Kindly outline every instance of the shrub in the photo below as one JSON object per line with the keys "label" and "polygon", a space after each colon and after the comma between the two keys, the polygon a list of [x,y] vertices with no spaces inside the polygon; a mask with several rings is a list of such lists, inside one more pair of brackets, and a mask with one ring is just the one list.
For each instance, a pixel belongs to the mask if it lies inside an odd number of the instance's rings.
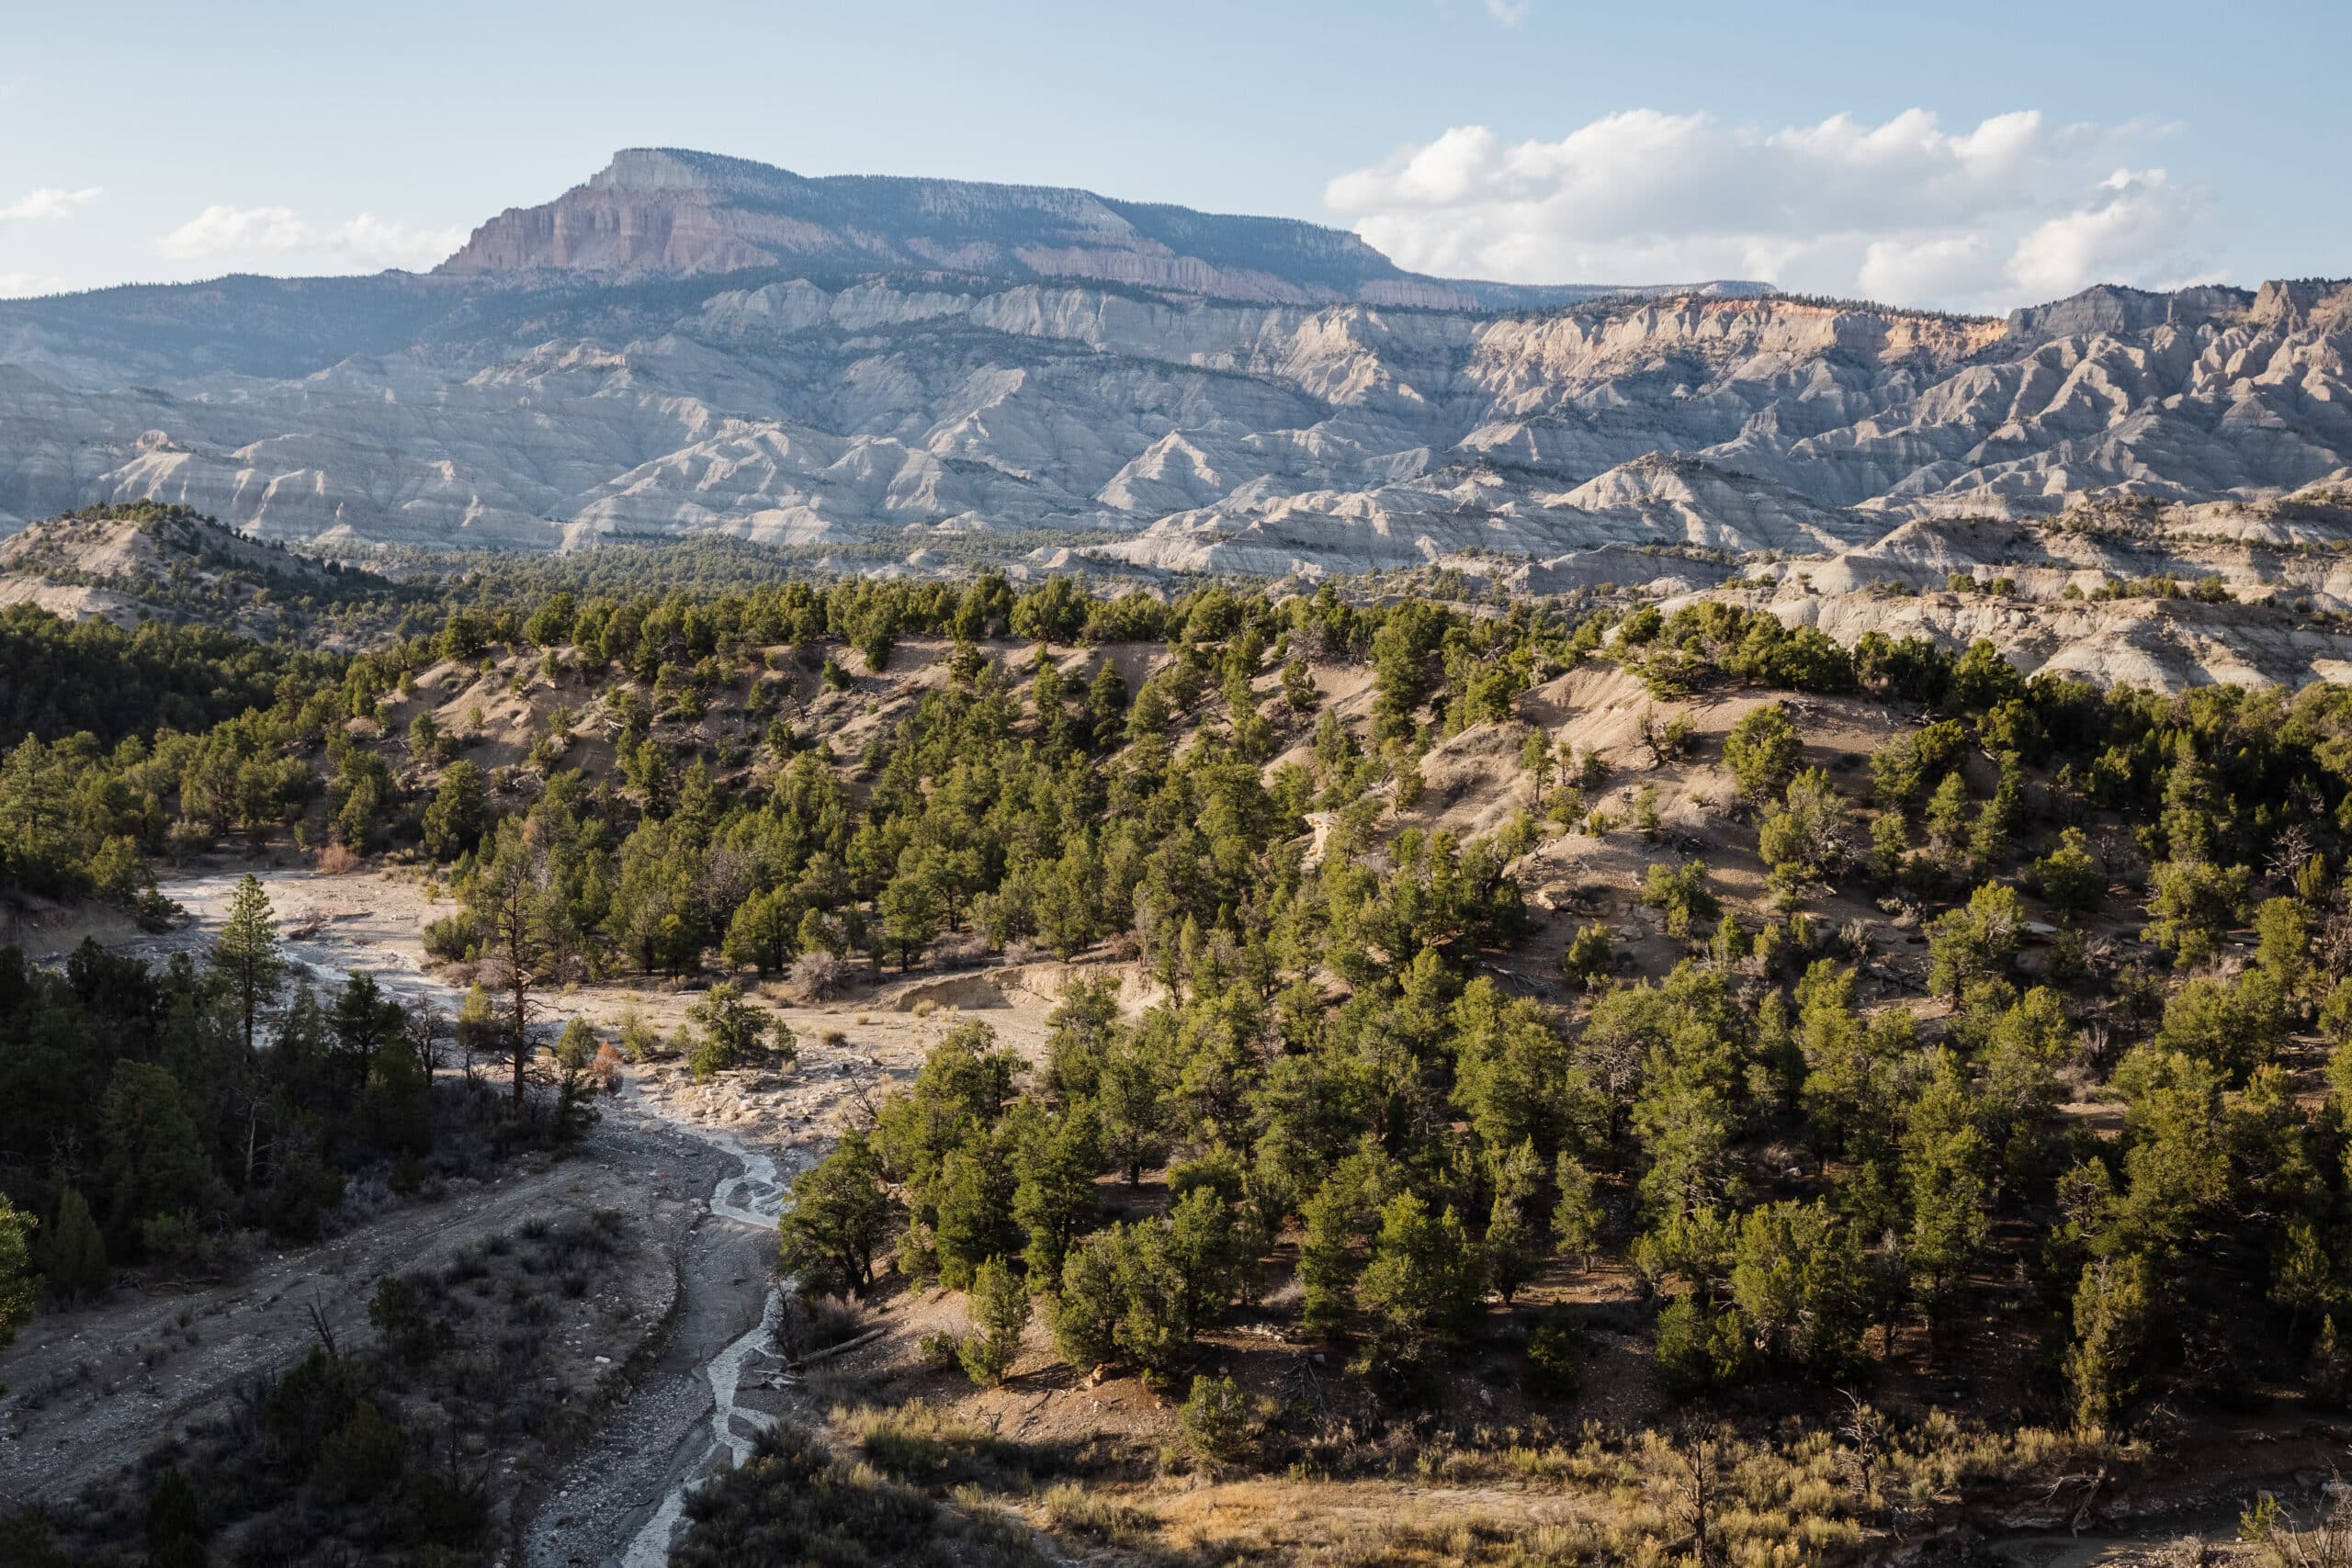
{"label": "shrub", "polygon": [[472,956],[481,939],[480,928],[469,912],[463,911],[426,923],[422,943],[428,957],[444,962],[460,962]]}
{"label": "shrub", "polygon": [[1679,866],[1670,866],[1660,861],[1650,863],[1640,898],[1641,903],[1662,912],[1667,934],[1679,938],[1690,936],[1694,919],[1712,918],[1720,911],[1716,901],[1706,886],[1707,869],[1702,862],[1693,861]]}
{"label": "shrub", "polygon": [[2067,828],[2058,847],[2031,863],[2028,871],[2051,909],[2063,913],[2085,913],[2096,908],[2105,895],[2107,877],[2090,850],[2086,835],[2078,828]]}
{"label": "shrub", "polygon": [[1574,1393],[1580,1382],[1580,1365],[1584,1346],[1580,1322],[1572,1308],[1561,1303],[1546,1308],[1529,1342],[1528,1356],[1533,1385],[1541,1392],[1556,1397]]}
{"label": "shrub", "polygon": [[1560,962],[1563,975],[1587,989],[1597,988],[1607,981],[1613,963],[1613,953],[1607,924],[1596,922],[1580,927],[1564,952]]}
{"label": "shrub", "polygon": [[1246,1400],[1235,1381],[1228,1376],[1212,1378],[1203,1374],[1194,1376],[1188,1397],[1179,1412],[1180,1427],[1188,1448],[1204,1467],[1213,1471],[1238,1463],[1249,1455],[1254,1439],[1254,1427]]}
{"label": "shrub", "polygon": [[1663,1373],[1678,1392],[1688,1395],[1729,1388],[1744,1376],[1754,1353],[1741,1315],[1733,1309],[1710,1310],[1690,1295],[1675,1298],[1660,1314],[1655,1329],[1654,1352]]}

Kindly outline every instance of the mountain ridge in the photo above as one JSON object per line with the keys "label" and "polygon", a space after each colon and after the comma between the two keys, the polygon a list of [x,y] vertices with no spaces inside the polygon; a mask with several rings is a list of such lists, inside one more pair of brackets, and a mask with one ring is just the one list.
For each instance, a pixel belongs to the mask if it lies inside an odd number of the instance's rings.
{"label": "mountain ridge", "polygon": [[[2183,680],[2318,667],[2341,652],[2288,615],[2257,654],[2145,599],[2096,615],[2054,601],[2133,582],[2213,578],[2236,592],[2352,619],[2352,575],[2333,564],[2352,540],[2352,285],[2308,278],[2154,292],[2104,286],[1996,319],[1788,295],[1631,292],[1526,309],[1229,297],[1195,277],[1014,276],[1029,239],[1091,235],[1143,254],[1250,272],[1226,220],[1045,188],[892,180],[829,185],[754,164],[619,163],[605,184],[688,190],[719,256],[737,241],[708,193],[749,189],[800,214],[899,213],[861,250],[821,223],[785,262],[719,271],[542,266],[306,280],[248,277],[0,304],[0,529],[94,504],[181,503],[258,536],[358,555],[372,546],[541,550],[713,533],[786,547],[811,569],[947,575],[987,561],[1020,574],[1085,568],[1148,580],[1197,573],[1280,577],[1456,567],[1506,591],[1563,585],[1759,595],[1781,616],[1838,628],[2002,626],[2010,643],[2118,670],[2162,669]],[[1338,255],[1317,287],[1333,295],[1395,270],[1351,237],[1268,220],[1285,256]],[[1926,605],[1924,589],[1978,569],[2053,602]],[[2044,541],[2013,560],[1977,550],[1988,528]],[[933,243],[978,225],[1006,243],[983,256]],[[2121,542],[2086,554],[2073,542],[2086,517]],[[631,240],[666,255],[675,212]],[[1200,221],[1215,244],[1163,226]]]}
{"label": "mountain ridge", "polygon": [[1760,293],[1765,285],[1730,281],[1658,286],[1594,285],[1532,286],[1434,278],[1403,270],[1353,233],[1289,219],[1212,214],[1172,204],[1119,200],[1074,187],[887,175],[806,175],[753,161],[676,148],[631,148],[549,203],[508,209],[478,227],[465,245],[434,270],[443,275],[501,275],[547,270],[704,275],[809,263],[878,265],[1009,280],[1086,278],[1254,302],[1326,304],[1345,301],[1442,309],[1509,309],[1566,304],[1627,291]]}

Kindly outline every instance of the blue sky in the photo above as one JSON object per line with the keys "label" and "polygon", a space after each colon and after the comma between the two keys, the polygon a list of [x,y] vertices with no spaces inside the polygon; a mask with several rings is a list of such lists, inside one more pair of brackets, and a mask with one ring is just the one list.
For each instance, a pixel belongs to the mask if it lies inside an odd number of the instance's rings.
{"label": "blue sky", "polygon": [[1526,281],[1664,281],[1701,276],[1758,276],[1792,288],[1994,310],[2108,278],[2143,284],[2352,273],[2352,212],[2329,72],[2352,40],[2352,6],[2272,3],[2251,36],[2207,6],[2169,4],[1600,6],[1560,0],[1182,5],[525,5],[35,6],[18,0],[0,27],[0,293],[251,271],[309,273],[426,265],[500,208],[550,199],[628,144],[692,145],[816,173],[879,172],[1060,184],[1218,210],[1284,214],[1355,229],[1412,267]]}

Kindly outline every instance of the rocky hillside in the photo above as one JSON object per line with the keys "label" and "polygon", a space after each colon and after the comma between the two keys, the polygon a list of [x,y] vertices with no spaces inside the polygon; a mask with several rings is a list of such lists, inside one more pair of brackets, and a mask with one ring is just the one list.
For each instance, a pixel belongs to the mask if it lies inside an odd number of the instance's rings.
{"label": "rocky hillside", "polygon": [[388,591],[392,585],[372,574],[292,554],[281,545],[256,541],[185,507],[140,502],[123,506],[96,506],[36,523],[0,543],[0,605],[31,604],[68,620],[107,619],[127,627],[147,620],[195,622],[234,627],[262,638],[311,625],[312,611]]}
{"label": "rocky hillside", "polygon": [[1996,321],[1774,296],[1625,294],[1508,312],[1474,287],[1444,305],[1348,235],[1031,187],[804,177],[705,154],[632,152],[552,205],[502,214],[435,276],[220,282],[0,303],[0,527],[100,501],[182,502],[269,539],[528,548],[712,532],[806,548],[808,559],[917,570],[973,559],[1277,576],[1457,565],[1493,577],[1499,554],[1529,586],[1769,576],[1775,593],[1839,599],[1838,612],[1788,608],[1849,635],[1885,614],[1882,559],[1963,518],[2031,528],[2119,502],[2152,504],[2116,577],[2211,575],[2337,613],[2335,492],[2352,488],[2352,415],[2346,412],[2352,285],[2306,281],[2154,294],[2106,288]]}

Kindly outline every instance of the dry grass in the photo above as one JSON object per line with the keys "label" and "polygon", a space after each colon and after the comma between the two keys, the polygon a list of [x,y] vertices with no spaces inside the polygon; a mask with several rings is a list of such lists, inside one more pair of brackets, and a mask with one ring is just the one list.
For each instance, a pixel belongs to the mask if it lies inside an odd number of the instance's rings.
{"label": "dry grass", "polygon": [[1406,1473],[1381,1479],[1250,1478],[1146,1498],[1064,1483],[1049,1488],[1034,1510],[1046,1529],[1078,1544],[1114,1548],[1156,1562],[1283,1562],[1317,1568],[1519,1568],[1603,1562],[1653,1568],[1691,1562],[1694,1467],[1707,1476],[1709,1560],[1721,1568],[1778,1568],[1860,1559],[1897,1528],[1912,1529],[1958,1506],[1963,1492],[2126,1456],[2104,1437],[2029,1429],[2012,1434],[1969,1430],[1939,1414],[1861,1452],[1847,1437],[1816,1430],[1777,1443],[1718,1435],[1694,1445],[1649,1431],[1614,1441],[1589,1431],[1575,1442],[1519,1441],[1504,1432],[1488,1448],[1430,1447]]}

